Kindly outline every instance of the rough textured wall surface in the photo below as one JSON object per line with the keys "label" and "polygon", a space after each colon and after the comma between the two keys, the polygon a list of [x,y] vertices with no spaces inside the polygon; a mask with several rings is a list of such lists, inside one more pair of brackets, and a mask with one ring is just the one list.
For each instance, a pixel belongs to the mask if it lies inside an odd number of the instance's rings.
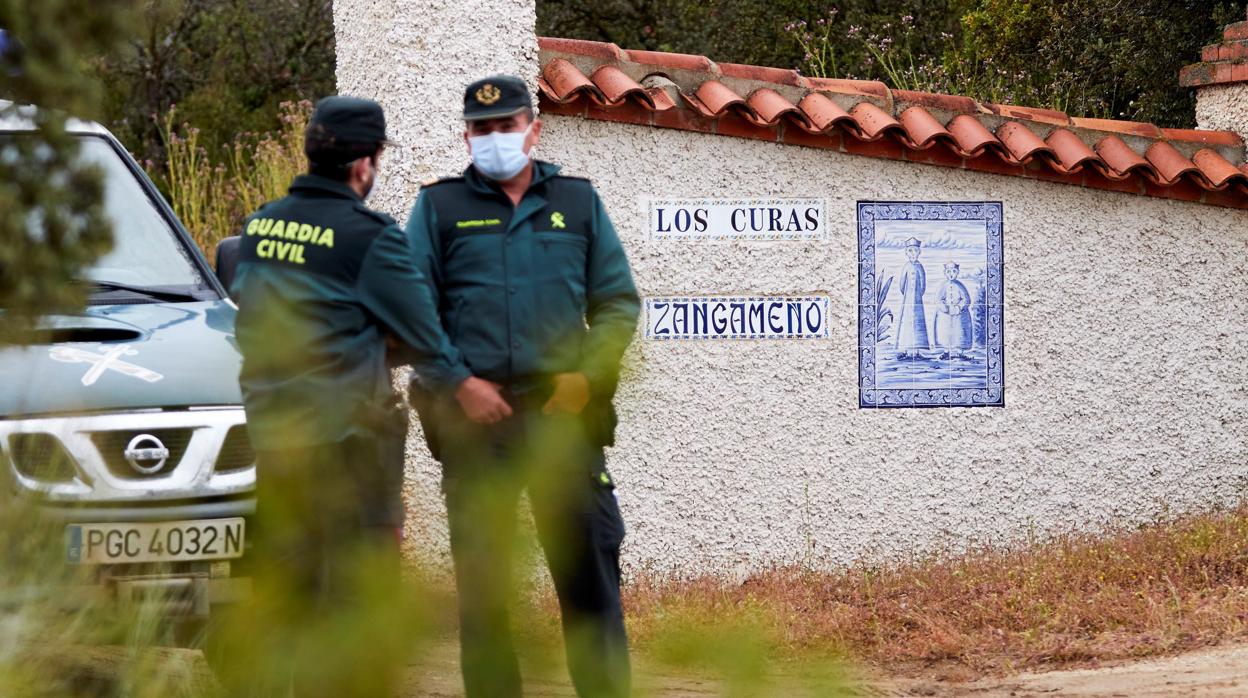
{"label": "rough textured wall surface", "polygon": [[[622,423],[610,460],[630,531],[623,557],[631,570],[739,573],[776,563],[803,562],[824,566],[889,558],[976,542],[1008,542],[1039,532],[1130,525],[1238,500],[1248,482],[1244,461],[1248,391],[1244,386],[1248,214],[1239,211],[719,136],[551,116],[541,155],[596,181],[621,232],[643,294],[827,294],[832,300],[832,336],[822,341],[761,340],[635,343],[619,401]],[[857,407],[855,206],[859,199],[1002,200],[1005,212],[1006,408],[862,410]],[[490,72],[537,75],[532,0],[438,2],[335,0],[340,92],[377,98],[386,108],[396,146],[389,150],[372,204],[404,219],[421,180],[457,172],[466,164],[459,120],[463,85]],[[768,195],[827,197],[830,239],[818,242],[653,242],[646,240],[642,196],[739,197]],[[445,561],[445,529],[436,468],[415,429],[409,442],[409,549]],[[1201,126],[1247,131],[1243,91],[1238,87],[1201,90]]]}
{"label": "rough textured wall surface", "polygon": [[[377,99],[386,111],[389,136],[396,143],[387,149],[369,205],[389,213],[404,223],[422,181],[457,174],[468,164],[461,120],[464,88],[473,80],[501,72],[528,77],[534,90],[538,71],[534,0],[334,0],[338,92]],[[409,511],[408,552],[421,559],[447,568],[445,513],[439,491],[439,468],[429,456],[418,426],[409,435],[406,499]]]}
{"label": "rough textured wall surface", "polygon": [[1248,142],[1248,81],[1226,85],[1216,85],[1199,88],[1197,92],[1196,117],[1200,129],[1236,131]]}
{"label": "rough textured wall surface", "polygon": [[338,92],[375,99],[385,107],[390,138],[396,143],[385,152],[380,179],[369,204],[405,220],[421,181],[458,173],[465,165],[462,116],[463,90],[470,81],[498,72],[530,77],[538,75],[534,1],[528,0],[334,0]]}
{"label": "rough textured wall surface", "polygon": [[[596,182],[627,246],[642,294],[827,294],[832,299],[830,340],[635,341],[619,402],[622,424],[610,458],[630,532],[624,555],[630,569],[740,572],[776,563],[803,562],[824,565],[882,559],[980,542],[1014,542],[1031,534],[1132,524],[1237,501],[1247,486],[1248,388],[1243,380],[1248,337],[1248,212],[712,135],[553,116],[546,119],[543,155]],[[855,201],[863,199],[1004,201],[1006,408],[868,410],[857,408]],[[642,197],[826,196],[831,239],[818,242],[655,242],[647,239]]]}

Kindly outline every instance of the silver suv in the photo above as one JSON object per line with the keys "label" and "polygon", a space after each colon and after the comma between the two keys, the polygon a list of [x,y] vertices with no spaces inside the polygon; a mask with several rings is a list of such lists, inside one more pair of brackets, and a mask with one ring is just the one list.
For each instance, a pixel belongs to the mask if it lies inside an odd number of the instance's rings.
{"label": "silver suv", "polygon": [[[160,605],[174,617],[205,619],[213,605],[246,595],[249,581],[238,569],[247,550],[247,524],[254,511],[255,456],[248,439],[237,381],[240,357],[233,335],[235,308],[195,245],[148,178],[112,135],[96,123],[70,122],[69,129],[81,142],[81,156],[99,165],[105,173],[105,205],[114,227],[114,248],[91,267],[82,282],[91,284],[88,306],[78,314],[44,318],[51,342],[0,349],[0,491],[14,502],[35,507],[63,528],[66,563],[89,566],[93,592]],[[29,137],[33,127],[28,113],[0,121],[0,157],[14,140]]]}

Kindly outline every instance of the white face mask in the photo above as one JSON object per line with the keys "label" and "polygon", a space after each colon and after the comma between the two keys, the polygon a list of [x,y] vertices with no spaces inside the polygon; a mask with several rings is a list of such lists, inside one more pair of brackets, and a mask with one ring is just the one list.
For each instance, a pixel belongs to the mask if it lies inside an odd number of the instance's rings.
{"label": "white face mask", "polygon": [[524,151],[524,146],[532,127],[532,122],[524,131],[511,133],[495,132],[479,136],[469,136],[469,143],[474,166],[485,176],[496,181],[507,181],[519,174],[530,161],[531,154]]}

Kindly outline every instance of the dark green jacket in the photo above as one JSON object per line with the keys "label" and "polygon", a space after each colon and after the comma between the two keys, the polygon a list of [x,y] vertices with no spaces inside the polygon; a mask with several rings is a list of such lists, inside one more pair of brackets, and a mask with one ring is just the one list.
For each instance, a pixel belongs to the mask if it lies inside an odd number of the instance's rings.
{"label": "dark green jacket", "polygon": [[240,305],[235,329],[244,361],[239,377],[252,440],[258,449],[278,449],[338,441],[348,436],[376,434],[394,417],[392,386],[386,362],[385,333],[398,338],[405,362],[421,363],[430,381],[449,389],[470,375],[458,351],[446,340],[423,276],[413,262],[406,237],[389,216],[370,210],[346,184],[313,175],[302,175],[294,179],[287,197],[266,205],[246,220],[241,237],[240,261],[230,292]]}
{"label": "dark green jacket", "polygon": [[443,325],[473,374],[520,391],[548,380],[552,374],[579,371],[587,376],[594,396],[609,400],[617,383],[621,357],[633,336],[641,306],[624,249],[596,191],[588,180],[558,175],[558,166],[536,161],[533,182],[517,207],[497,186],[469,167],[462,175],[422,187],[406,228],[419,266],[431,282]]}

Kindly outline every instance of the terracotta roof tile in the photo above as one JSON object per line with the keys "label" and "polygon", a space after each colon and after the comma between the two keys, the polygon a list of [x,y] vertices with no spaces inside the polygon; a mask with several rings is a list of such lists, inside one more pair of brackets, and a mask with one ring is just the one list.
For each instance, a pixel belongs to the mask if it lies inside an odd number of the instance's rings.
{"label": "terracotta roof tile", "polygon": [[1015,121],[1010,121],[1003,124],[997,129],[996,134],[1016,162],[1025,163],[1042,153],[1052,155],[1053,151],[1043,140],[1022,123]]}
{"label": "terracotta roof tile", "polygon": [[856,123],[859,132],[864,140],[876,140],[883,136],[888,129],[895,128],[900,129],[900,123],[891,115],[872,103],[863,101],[856,105],[850,110],[850,114]]}
{"label": "terracotta roof tile", "polygon": [[1195,154],[1192,159],[1202,174],[1210,183],[1213,188],[1223,189],[1234,183],[1248,186],[1248,176],[1233,164],[1225,159],[1217,152],[1211,149],[1202,149]]}
{"label": "terracotta roof tile", "polygon": [[1216,131],[1189,129],[1182,129],[1162,128],[1163,137],[1172,141],[1183,141],[1204,144],[1214,146],[1230,146],[1236,148],[1243,149],[1244,145],[1243,139],[1236,133],[1228,131]]}
{"label": "terracotta roof tile", "polygon": [[925,108],[936,109],[956,113],[976,113],[980,111],[978,103],[974,100],[968,97],[904,90],[893,90],[892,95],[897,104],[917,105]]}
{"label": "terracotta roof tile", "polygon": [[1149,170],[1151,167],[1146,159],[1134,150],[1116,135],[1109,135],[1099,141],[1094,149],[1107,167],[1098,167],[1102,174],[1111,179],[1119,180],[1128,178],[1133,174],[1133,170],[1140,169]]}
{"label": "terracotta roof tile", "polygon": [[[763,88],[752,93],[746,101],[748,107],[758,117],[750,119],[761,125],[773,125],[779,122],[782,117],[789,116],[801,123],[810,123],[807,118],[798,107],[771,89]],[[747,112],[747,119],[751,114]]]}
{"label": "terracotta roof tile", "polygon": [[745,98],[735,92],[725,84],[717,80],[708,80],[701,84],[693,95],[695,99],[689,101],[699,108],[703,116],[714,117],[722,116],[731,107],[745,107]]}
{"label": "terracotta roof tile", "polygon": [[720,72],[726,77],[760,81],[793,86],[805,87],[806,83],[797,71],[782,69],[739,64],[719,63]]}
{"label": "terracotta roof tile", "polygon": [[802,99],[798,107],[807,117],[813,130],[824,132],[831,130],[839,123],[854,123],[852,118],[846,110],[823,94],[818,92],[812,92]]}
{"label": "terracotta roof tile", "polygon": [[1076,117],[1071,119],[1073,127],[1091,130],[1137,136],[1152,139],[1162,138],[1162,130],[1150,123]]}
{"label": "terracotta roof tile", "polygon": [[876,81],[809,77],[805,79],[812,89],[839,93],[843,94],[874,97],[886,102],[891,102],[890,90],[884,83]]}
{"label": "terracotta roof tile", "polygon": [[733,64],[717,64],[703,56],[618,49],[614,44],[543,38],[539,39],[541,72],[538,84],[542,108],[557,113],[839,150],[857,155],[912,161],[1183,200],[1248,209],[1248,171],[1242,138],[1231,132],[1160,128],[1148,123],[1070,117],[1057,110],[978,102],[968,97],[891,89],[878,81],[808,78],[790,70]]}
{"label": "terracotta roof tile", "polygon": [[962,153],[969,157],[978,156],[986,150],[994,150],[1003,151],[1003,146],[996,136],[977,119],[969,115],[958,115],[945,126],[954,137]]}
{"label": "terracotta roof tile", "polygon": [[1199,168],[1172,145],[1165,141],[1156,141],[1146,150],[1145,157],[1160,177],[1160,183],[1169,184],[1178,181],[1181,176],[1190,173],[1199,173]]}
{"label": "terracotta roof tile", "polygon": [[907,138],[907,145],[916,149],[925,149],[931,146],[939,138],[947,139],[952,142],[955,140],[946,128],[929,112],[920,106],[913,106],[902,112],[899,118],[900,123],[905,131]]}
{"label": "terracotta roof tile", "polygon": [[1097,154],[1081,139],[1075,134],[1065,128],[1058,128],[1053,131],[1046,140],[1047,145],[1051,148],[1061,170],[1070,173],[1079,171],[1090,162],[1099,160]]}
{"label": "terracotta roof tile", "polygon": [[598,68],[593,74],[591,80],[593,84],[597,86],[604,96],[608,103],[615,104],[631,95],[645,95],[645,91],[642,86],[624,73],[618,67],[607,65]]}
{"label": "terracotta roof tile", "polygon": [[1051,109],[989,103],[985,103],[984,107],[990,112],[1009,119],[1021,119],[1041,123],[1062,126],[1069,125],[1071,121],[1070,117],[1063,112]]}
{"label": "terracotta roof tile", "polygon": [[539,80],[539,89],[555,101],[562,103],[576,99],[581,91],[593,96],[600,93],[592,81],[568,61],[563,59],[555,59],[545,64],[542,69],[542,76]]}
{"label": "terracotta roof tile", "polygon": [[629,61],[636,63],[660,66],[681,70],[708,72],[715,72],[716,66],[707,57],[685,54],[669,53],[640,50],[628,50],[623,52]]}

